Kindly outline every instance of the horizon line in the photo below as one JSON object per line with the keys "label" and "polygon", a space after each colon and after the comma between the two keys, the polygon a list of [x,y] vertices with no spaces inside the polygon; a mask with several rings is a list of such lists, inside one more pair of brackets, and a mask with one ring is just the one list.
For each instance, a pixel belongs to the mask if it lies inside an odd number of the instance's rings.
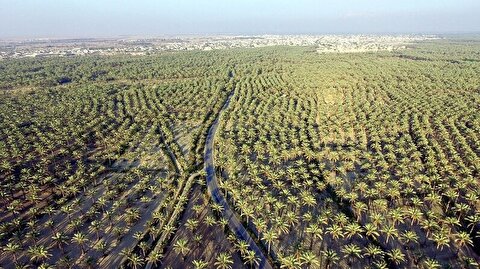
{"label": "horizon line", "polygon": [[337,32],[309,33],[305,32],[291,33],[270,33],[266,32],[262,33],[189,33],[167,34],[133,34],[111,35],[83,35],[61,36],[14,36],[0,37],[0,41],[15,41],[44,40],[73,40],[77,39],[81,40],[96,39],[109,39],[132,38],[143,38],[147,39],[164,38],[195,37],[243,37],[270,36],[322,36],[333,35],[331,36],[362,35],[378,36],[387,35],[395,36],[406,35],[435,35],[439,36],[446,35],[476,35],[480,34],[480,30],[478,31],[448,31],[438,32],[436,31],[400,32]]}

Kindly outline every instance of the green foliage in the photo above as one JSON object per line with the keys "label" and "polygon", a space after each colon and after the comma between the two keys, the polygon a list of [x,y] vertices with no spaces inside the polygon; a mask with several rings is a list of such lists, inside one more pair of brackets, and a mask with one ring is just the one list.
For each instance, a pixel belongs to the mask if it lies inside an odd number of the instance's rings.
{"label": "green foliage", "polygon": [[[201,168],[205,137],[229,93],[233,91],[231,102],[224,114],[216,137],[215,162],[223,178],[221,188],[242,220],[252,226],[257,238],[280,267],[322,266],[348,268],[358,266],[438,267],[443,266],[459,267],[473,263],[473,252],[478,249],[479,218],[480,120],[480,63],[478,40],[438,40],[427,43],[417,43],[402,51],[347,54],[317,54],[312,47],[278,47],[200,52],[179,52],[148,56],[93,56],[66,58],[21,59],[0,61],[0,161],[1,241],[6,255],[0,261],[7,268],[28,263],[45,266],[57,263],[65,267],[106,261],[122,252],[125,266],[137,268],[148,262],[159,264],[163,255],[151,246],[162,234],[171,236],[177,227],[166,223],[177,201],[186,202],[179,194],[184,185],[183,171],[192,172]],[[204,220],[192,219],[185,225],[194,240],[177,240],[172,249],[195,267],[231,268],[233,261],[230,253],[216,253],[209,264],[200,257],[194,260],[187,257],[204,238],[195,234],[204,221],[207,227],[226,227],[227,220],[216,221],[208,215]],[[253,266],[259,261],[245,245],[238,245],[246,266]],[[213,211],[221,213],[221,206],[212,204]]]}

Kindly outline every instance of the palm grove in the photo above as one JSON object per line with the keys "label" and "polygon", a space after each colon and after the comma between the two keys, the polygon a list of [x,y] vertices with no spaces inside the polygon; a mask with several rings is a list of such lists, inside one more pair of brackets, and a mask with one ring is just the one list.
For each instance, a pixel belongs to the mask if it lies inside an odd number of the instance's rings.
{"label": "palm grove", "polygon": [[116,267],[209,268],[256,267],[258,259],[248,245],[231,234],[217,204],[211,202],[206,192],[202,158],[206,133],[230,92],[233,96],[221,119],[215,143],[215,162],[221,191],[275,268],[395,268],[412,267],[439,268],[443,266],[475,268],[479,261],[480,206],[479,202],[480,134],[480,61],[477,42],[436,41],[417,45],[404,51],[348,54],[319,54],[311,47],[280,47],[199,52],[181,52],[139,57],[129,56],[89,57],[5,60],[0,63],[0,129],[1,231],[2,251],[0,264],[7,268],[43,267]]}

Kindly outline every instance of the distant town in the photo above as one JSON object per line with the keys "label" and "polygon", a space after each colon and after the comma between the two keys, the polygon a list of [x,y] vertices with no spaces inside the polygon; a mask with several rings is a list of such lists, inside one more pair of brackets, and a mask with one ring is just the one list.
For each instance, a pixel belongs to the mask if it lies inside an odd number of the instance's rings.
{"label": "distant town", "polygon": [[180,51],[199,50],[203,51],[233,48],[250,48],[272,46],[311,46],[316,47],[319,53],[323,53],[393,51],[406,48],[409,44],[430,39],[439,39],[433,35],[314,35],[262,35],[260,36],[223,36],[151,38],[99,38],[77,39],[42,39],[20,40],[0,40],[0,59],[32,57],[48,57],[57,56],[64,57],[84,55],[113,55],[117,54],[140,55],[145,55],[168,51]]}

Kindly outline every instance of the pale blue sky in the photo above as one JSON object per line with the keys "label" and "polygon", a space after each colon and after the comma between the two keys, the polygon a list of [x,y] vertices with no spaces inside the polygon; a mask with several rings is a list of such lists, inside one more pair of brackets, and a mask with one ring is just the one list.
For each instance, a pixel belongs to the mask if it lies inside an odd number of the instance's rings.
{"label": "pale blue sky", "polygon": [[480,0],[262,0],[98,0],[0,0],[0,38],[21,37],[103,37],[126,35],[146,35],[150,36],[196,34],[283,34],[308,33],[312,34],[329,33],[408,33],[431,32],[435,33],[450,32],[480,32]]}

